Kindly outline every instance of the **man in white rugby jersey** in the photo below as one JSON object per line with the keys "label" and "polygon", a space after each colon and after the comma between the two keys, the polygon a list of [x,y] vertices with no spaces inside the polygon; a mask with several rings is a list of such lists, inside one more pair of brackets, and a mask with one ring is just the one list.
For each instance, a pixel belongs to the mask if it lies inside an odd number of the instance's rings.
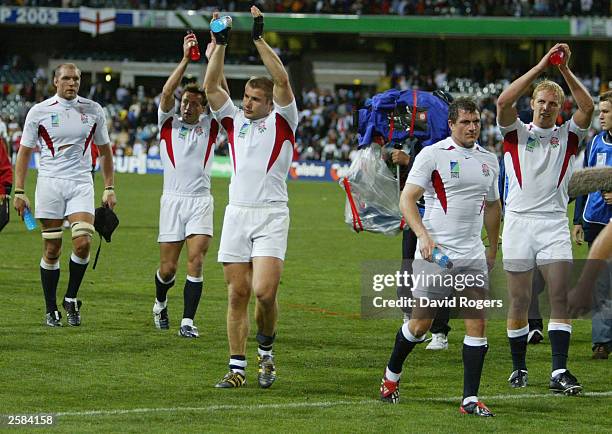
{"label": "man in white rugby jersey", "polygon": [[[486,299],[488,288],[488,271],[494,267],[498,243],[492,243],[486,251],[481,238],[483,223],[490,240],[498,240],[501,214],[498,185],[499,166],[496,156],[477,144],[480,133],[480,112],[474,100],[464,97],[455,99],[450,105],[448,122],[451,136],[423,149],[417,156],[400,198],[400,205],[404,218],[418,238],[413,274],[414,281],[413,296],[418,302],[413,309],[410,320],[402,325],[397,333],[394,346],[380,386],[380,397],[382,401],[394,404],[399,402],[399,384],[404,362],[417,344],[423,342],[436,314],[435,310],[428,307],[422,300],[442,301],[456,290],[466,298],[476,301]],[[488,346],[485,330],[486,322],[484,309],[462,309],[465,321],[466,333],[463,344],[464,387],[460,413],[490,418],[494,414],[478,398],[481,375]],[[439,264],[431,262],[434,248],[438,248],[452,260],[452,270],[442,269]],[[417,207],[417,201],[425,196],[425,211],[422,219]],[[450,284],[440,284],[441,277]],[[473,282],[464,287],[462,282]]]}
{"label": "man in white rugby jersey", "polygon": [[[540,269],[548,287],[551,306],[551,317],[548,327],[552,356],[550,390],[555,393],[578,394],[583,387],[567,369],[567,361],[571,332],[571,322],[568,318],[566,301],[572,261],[572,247],[566,214],[568,202],[568,184],[572,174],[575,157],[590,125],[594,104],[588,92],[567,66],[571,53],[568,44],[555,44],[534,67],[516,80],[499,96],[497,104],[497,121],[504,138],[503,150],[508,186],[502,248],[510,301],[507,322],[507,331],[513,363],[513,371],[508,379],[512,388],[527,387],[528,373],[526,363],[527,339],[529,330],[528,317],[534,266]],[[563,89],[554,81],[544,80],[538,83],[532,93],[531,106],[533,113],[533,121],[526,125],[518,119],[515,104],[541,74],[549,68],[551,55],[557,57],[561,51],[564,58],[557,67],[578,106],[571,119],[557,127],[556,121],[565,99]]]}
{"label": "man in white rugby jersey", "polygon": [[79,326],[81,322],[80,308],[82,304],[77,295],[88,264],[91,240],[94,233],[94,188],[91,174],[92,160],[90,148],[94,143],[98,146],[105,188],[102,198],[103,205],[113,208],[116,203],[113,182],[113,159],[104,111],[98,103],[78,95],[81,73],[76,65],[68,63],[60,65],[55,71],[54,80],[57,94],[33,107],[27,114],[16,164],[14,206],[21,217],[30,205],[24,189],[28,166],[34,147],[39,146],[41,152],[35,198],[35,217],[40,220],[44,249],[40,265],[41,280],[46,304],[46,324],[51,327],[62,326],[61,317],[55,300],[60,271],[60,258],[62,243],[62,224],[65,217],[69,221],[72,235],[72,251],[69,262],[69,275],[68,287],[62,304],[67,314],[68,325]]}
{"label": "man in white rugby jersey", "polygon": [[[184,37],[182,59],[167,80],[162,90],[158,114],[158,126],[160,130],[160,154],[164,172],[163,194],[160,200],[160,215],[159,226],[160,266],[155,275],[156,299],[153,308],[154,325],[161,330],[169,329],[169,318],[167,304],[167,292],[174,285],[179,256],[185,243],[188,251],[187,274],[183,292],[184,304],[183,315],[178,333],[182,337],[199,338],[198,328],[193,323],[203,288],[202,266],[213,232],[213,198],[210,192],[210,181],[215,143],[220,126],[207,109],[204,90],[194,83],[186,85],[181,96],[180,117],[175,111],[174,94],[190,61],[189,53],[192,46],[198,42],[192,32]],[[211,42],[207,53],[212,52]]]}
{"label": "man in white rugby jersey", "polygon": [[254,19],[252,36],[256,48],[272,79],[265,77],[252,78],[246,84],[241,109],[235,106],[228,95],[219,84],[219,78],[223,73],[223,65],[229,29],[215,34],[217,46],[211,57],[205,76],[205,89],[213,113],[227,132],[233,171],[229,192],[229,204],[226,209],[218,256],[218,260],[224,264],[224,273],[228,286],[228,306],[227,323],[230,354],[229,371],[216,386],[220,388],[242,387],[245,383],[246,357],[246,343],[249,330],[248,304],[252,291],[256,297],[255,317],[257,326],[259,385],[264,388],[270,387],[277,377],[272,347],[275,338],[278,312],[276,298],[285,256],[289,224],[288,199],[286,181],[292,157],[298,118],[297,106],[290,84],[288,75],[280,59],[263,38],[263,15],[255,6],[250,10]]}

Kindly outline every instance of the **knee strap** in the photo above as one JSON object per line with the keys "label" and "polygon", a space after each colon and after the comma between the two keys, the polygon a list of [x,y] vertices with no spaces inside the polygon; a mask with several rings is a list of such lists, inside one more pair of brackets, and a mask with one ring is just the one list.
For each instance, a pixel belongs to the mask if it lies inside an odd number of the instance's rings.
{"label": "knee strap", "polygon": [[62,227],[57,227],[59,228],[42,229],[41,234],[42,238],[46,240],[51,240],[62,239],[62,231],[63,231]]}
{"label": "knee strap", "polygon": [[87,235],[93,237],[95,230],[94,226],[86,222],[80,221],[72,224],[71,227],[72,235],[72,239],[83,236]]}

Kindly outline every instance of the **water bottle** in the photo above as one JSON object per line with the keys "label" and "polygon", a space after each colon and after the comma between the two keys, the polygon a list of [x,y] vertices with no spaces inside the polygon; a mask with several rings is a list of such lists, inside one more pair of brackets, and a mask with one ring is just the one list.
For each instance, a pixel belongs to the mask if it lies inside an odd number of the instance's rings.
{"label": "water bottle", "polygon": [[232,20],[230,16],[224,16],[219,18],[212,21],[210,25],[210,28],[213,33],[219,33],[223,31],[228,28],[232,28]]}
{"label": "water bottle", "polygon": [[555,52],[550,55],[549,59],[549,63],[556,66],[561,64],[564,62],[565,56],[565,51],[561,49],[557,49]]}
{"label": "water bottle", "polygon": [[450,269],[454,266],[452,262],[447,255],[444,254],[438,247],[434,247],[433,251],[432,252],[432,262],[436,263],[437,264],[442,268]]}
{"label": "water bottle", "polygon": [[25,208],[23,215],[24,224],[29,231],[36,229],[37,225],[36,221],[34,217],[29,208]]}
{"label": "water bottle", "polygon": [[189,54],[191,61],[199,61],[201,57],[200,48],[199,50],[199,45],[195,36],[191,30],[186,33],[190,34],[194,35],[194,39],[195,45],[191,46],[190,49]]}

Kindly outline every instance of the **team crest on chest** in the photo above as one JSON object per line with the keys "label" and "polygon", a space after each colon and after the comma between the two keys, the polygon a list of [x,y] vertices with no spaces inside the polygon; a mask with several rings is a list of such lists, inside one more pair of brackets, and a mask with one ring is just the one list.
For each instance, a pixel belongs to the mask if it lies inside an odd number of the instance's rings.
{"label": "team crest on chest", "polygon": [[195,129],[195,132],[197,136],[201,136],[203,133],[204,132],[201,126],[197,126]]}
{"label": "team crest on chest", "polygon": [[489,166],[485,163],[483,163],[482,166],[482,170],[483,176],[488,177],[490,176],[490,171]]}
{"label": "team crest on chest", "polygon": [[57,114],[51,114],[51,126],[54,127],[59,127],[59,115]]}
{"label": "team crest on chest", "polygon": [[457,161],[450,161],[450,170],[451,178],[459,178],[460,169],[459,162]]}
{"label": "team crest on chest", "polygon": [[550,140],[550,147],[554,149],[558,147],[560,143],[559,138],[555,136],[553,136]]}
{"label": "team crest on chest", "polygon": [[262,134],[263,133],[266,131],[266,127],[265,120],[263,120],[256,125],[258,133]]}
{"label": "team crest on chest", "polygon": [[182,125],[179,131],[179,138],[181,139],[185,139],[188,133],[189,129],[183,126]]}
{"label": "team crest on chest", "polygon": [[85,113],[81,113],[81,116],[80,114],[82,124],[87,124],[89,120],[88,117]]}

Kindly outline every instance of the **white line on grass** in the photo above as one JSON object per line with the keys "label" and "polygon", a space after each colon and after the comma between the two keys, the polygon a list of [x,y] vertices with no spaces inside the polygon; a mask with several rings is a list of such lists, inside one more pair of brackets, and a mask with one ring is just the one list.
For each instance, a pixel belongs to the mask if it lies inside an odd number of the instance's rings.
{"label": "white line on grass", "polygon": [[[130,414],[176,412],[203,412],[226,411],[249,411],[271,409],[312,408],[317,408],[334,407],[348,405],[370,405],[375,404],[379,401],[372,399],[367,400],[353,401],[348,400],[330,401],[300,402],[289,403],[242,405],[214,405],[202,407],[178,407],[156,408],[145,408],[102,410],[63,412],[53,413],[57,417],[89,416],[106,416]],[[508,400],[537,399],[554,398],[558,396],[553,394],[518,394],[516,395],[498,395],[482,396],[482,400]],[[414,397],[410,397],[410,401],[445,402],[458,402],[462,397],[426,397],[420,398]],[[601,397],[612,396],[612,391],[607,391],[603,392],[588,392],[581,394],[581,396],[590,397]]]}

